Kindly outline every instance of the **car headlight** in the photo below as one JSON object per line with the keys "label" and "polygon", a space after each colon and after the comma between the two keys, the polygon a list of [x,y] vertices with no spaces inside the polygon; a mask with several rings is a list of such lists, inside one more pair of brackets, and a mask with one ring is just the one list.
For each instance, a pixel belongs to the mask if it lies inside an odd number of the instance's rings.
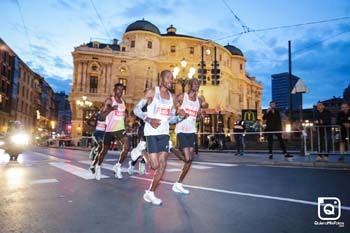
{"label": "car headlight", "polygon": [[15,144],[20,145],[28,145],[29,141],[29,136],[25,134],[16,134],[11,137],[11,141]]}

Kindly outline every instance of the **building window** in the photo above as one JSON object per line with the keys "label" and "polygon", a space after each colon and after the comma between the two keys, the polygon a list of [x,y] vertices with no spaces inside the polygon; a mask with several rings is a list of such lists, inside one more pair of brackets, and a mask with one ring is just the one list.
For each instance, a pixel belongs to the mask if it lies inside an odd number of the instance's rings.
{"label": "building window", "polygon": [[190,48],[189,52],[191,56],[192,55],[194,54],[194,47],[190,47],[189,50]]}
{"label": "building window", "polygon": [[243,64],[240,64],[240,69],[242,72],[243,68]]}
{"label": "building window", "polygon": [[222,54],[220,54],[219,57],[219,61],[222,61]]}
{"label": "building window", "polygon": [[93,48],[99,48],[99,43],[97,42],[93,42]]}
{"label": "building window", "polygon": [[149,49],[152,49],[152,41],[148,41],[148,45],[147,45]]}
{"label": "building window", "polygon": [[177,52],[176,51],[176,46],[174,45],[173,44],[170,48],[170,52],[173,53]]}
{"label": "building window", "polygon": [[95,76],[91,76],[90,79],[90,93],[97,93],[98,85],[98,78]]}
{"label": "building window", "polygon": [[135,40],[131,41],[130,47],[133,48],[135,47],[135,41],[133,41]]}
{"label": "building window", "polygon": [[124,78],[119,78],[119,83],[121,83],[124,87],[123,95],[127,95],[126,94],[127,80]]}
{"label": "building window", "polygon": [[92,66],[92,71],[97,71],[97,66],[95,65]]}
{"label": "building window", "polygon": [[126,48],[124,47],[122,47],[122,51],[125,52],[126,50]]}

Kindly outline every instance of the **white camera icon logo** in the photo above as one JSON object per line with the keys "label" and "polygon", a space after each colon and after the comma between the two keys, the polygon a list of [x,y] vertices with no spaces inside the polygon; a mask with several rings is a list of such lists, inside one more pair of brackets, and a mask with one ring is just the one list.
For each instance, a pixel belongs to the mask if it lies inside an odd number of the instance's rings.
{"label": "white camera icon logo", "polygon": [[341,216],[341,202],[339,198],[335,197],[318,197],[318,215],[319,219],[327,221],[338,220]]}

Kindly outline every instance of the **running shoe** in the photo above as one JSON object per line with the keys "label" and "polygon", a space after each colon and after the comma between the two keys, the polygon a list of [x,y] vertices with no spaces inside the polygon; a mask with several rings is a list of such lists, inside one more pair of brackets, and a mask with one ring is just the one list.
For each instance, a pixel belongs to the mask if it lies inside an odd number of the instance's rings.
{"label": "running shoe", "polygon": [[122,179],[123,177],[121,171],[121,165],[122,164],[118,163],[112,167],[113,172],[114,170],[115,176],[117,179]]}
{"label": "running shoe", "polygon": [[101,178],[101,166],[96,165],[98,166],[96,166],[95,178],[96,180],[100,180]]}
{"label": "running shoe", "polygon": [[146,166],[144,162],[140,162],[139,165],[139,174],[146,174],[147,173],[146,168]]}
{"label": "running shoe", "polygon": [[160,205],[162,204],[162,200],[158,198],[154,195],[154,192],[147,190],[145,190],[145,192],[143,196],[143,198],[146,202],[151,203],[155,205]]}
{"label": "running shoe", "polygon": [[135,161],[141,156],[142,156],[142,152],[145,148],[146,150],[146,142],[144,141],[140,141],[138,145],[131,151],[131,158],[134,162]]}
{"label": "running shoe", "polygon": [[190,193],[190,191],[184,188],[183,187],[182,183],[179,183],[177,182],[172,186],[172,190],[175,192],[183,194],[187,194],[186,195]]}
{"label": "running shoe", "polygon": [[129,161],[129,165],[128,172],[129,175],[133,175],[134,173],[134,166],[132,166],[132,161]]}
{"label": "running shoe", "polygon": [[94,173],[95,175],[95,166],[91,165],[89,169],[93,175]]}

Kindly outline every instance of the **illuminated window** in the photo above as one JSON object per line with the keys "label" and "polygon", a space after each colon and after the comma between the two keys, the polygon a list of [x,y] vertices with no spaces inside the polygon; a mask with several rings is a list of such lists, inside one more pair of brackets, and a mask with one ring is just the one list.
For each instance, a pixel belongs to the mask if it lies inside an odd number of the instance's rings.
{"label": "illuminated window", "polygon": [[91,76],[90,79],[90,93],[97,93],[98,85],[98,78],[95,76]]}
{"label": "illuminated window", "polygon": [[119,83],[121,83],[124,87],[123,95],[127,95],[126,94],[127,80],[124,78],[119,78]]}

